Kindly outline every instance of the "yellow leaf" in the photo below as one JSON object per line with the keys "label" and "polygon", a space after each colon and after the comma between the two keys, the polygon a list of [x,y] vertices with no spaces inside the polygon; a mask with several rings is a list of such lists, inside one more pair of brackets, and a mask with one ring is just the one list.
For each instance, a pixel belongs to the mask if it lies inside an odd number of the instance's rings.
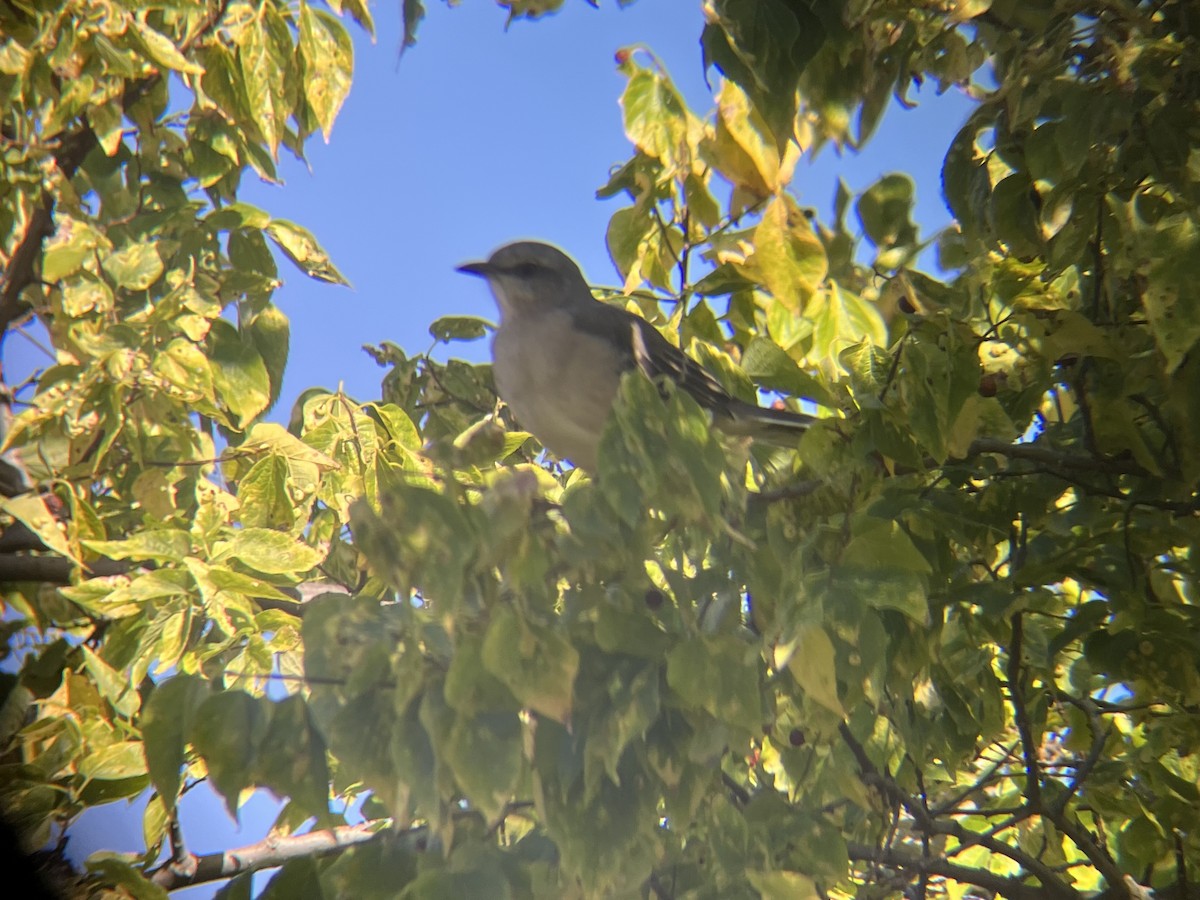
{"label": "yellow leaf", "polygon": [[33,532],[47,547],[79,564],[81,562],[73,550],[62,528],[48,508],[40,494],[31,493],[0,500],[0,509],[21,522]]}
{"label": "yellow leaf", "polygon": [[837,693],[835,657],[834,648],[830,639],[822,627],[818,625],[805,625],[800,627],[795,638],[777,647],[775,657],[777,666],[786,665],[800,686],[811,699],[839,716],[845,715]]}
{"label": "yellow leaf", "polygon": [[754,253],[750,261],[757,265],[759,276],[776,301],[792,312],[798,312],[804,304],[815,292],[827,274],[827,260],[823,246],[811,227],[787,197],[776,197],[767,207],[754,233]]}

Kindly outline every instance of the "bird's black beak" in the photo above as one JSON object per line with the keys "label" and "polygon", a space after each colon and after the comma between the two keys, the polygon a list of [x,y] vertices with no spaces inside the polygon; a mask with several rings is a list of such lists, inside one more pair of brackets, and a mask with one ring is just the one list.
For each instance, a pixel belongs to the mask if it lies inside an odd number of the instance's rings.
{"label": "bird's black beak", "polygon": [[494,267],[489,263],[485,261],[469,262],[456,267],[456,271],[467,274],[483,277],[487,277],[494,272]]}

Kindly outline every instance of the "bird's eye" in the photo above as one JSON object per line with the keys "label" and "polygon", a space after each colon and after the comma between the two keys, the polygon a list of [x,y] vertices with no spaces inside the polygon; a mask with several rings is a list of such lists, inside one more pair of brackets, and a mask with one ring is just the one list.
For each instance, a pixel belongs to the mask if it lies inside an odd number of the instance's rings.
{"label": "bird's eye", "polygon": [[521,278],[530,278],[537,274],[539,270],[537,264],[530,262],[523,262],[515,265],[512,270],[515,275]]}

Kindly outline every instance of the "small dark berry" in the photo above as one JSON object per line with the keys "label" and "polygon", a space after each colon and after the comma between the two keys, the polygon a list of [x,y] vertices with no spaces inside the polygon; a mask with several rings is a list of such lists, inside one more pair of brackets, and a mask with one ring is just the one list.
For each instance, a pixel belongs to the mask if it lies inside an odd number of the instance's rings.
{"label": "small dark berry", "polygon": [[644,597],[644,601],[647,607],[653,610],[659,609],[662,605],[664,601],[664,596],[662,592],[656,589],[652,588],[646,591]]}
{"label": "small dark berry", "polygon": [[998,388],[998,379],[994,374],[988,373],[982,376],[979,383],[978,391],[981,396],[990,398],[996,396]]}
{"label": "small dark berry", "polygon": [[806,741],[805,735],[802,730],[797,728],[790,731],[788,739],[791,746],[796,747],[800,747],[804,745]]}

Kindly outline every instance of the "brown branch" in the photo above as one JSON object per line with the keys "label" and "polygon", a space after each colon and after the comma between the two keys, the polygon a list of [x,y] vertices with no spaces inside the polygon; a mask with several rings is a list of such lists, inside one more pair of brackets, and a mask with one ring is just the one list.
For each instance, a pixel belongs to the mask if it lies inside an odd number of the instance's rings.
{"label": "brown branch", "polygon": [[0,333],[6,332],[10,324],[27,313],[30,306],[20,298],[21,291],[35,280],[34,271],[36,261],[40,257],[44,241],[54,233],[53,215],[54,203],[53,196],[49,191],[45,191],[38,206],[30,217],[25,233],[11,255],[0,294]]}
{"label": "brown branch", "polygon": [[1023,613],[1017,612],[1010,618],[1012,634],[1006,671],[1010,698],[1013,708],[1014,718],[1021,741],[1026,777],[1025,795],[1031,808],[1040,807],[1041,795],[1040,774],[1037,756],[1038,744],[1034,742],[1032,729],[1023,693],[1021,656],[1023,652]]}
{"label": "brown branch", "polygon": [[1149,473],[1133,460],[1095,457],[1066,453],[1048,448],[1035,443],[1013,443],[995,438],[978,438],[971,443],[966,454],[968,458],[988,453],[992,453],[1014,459],[1029,460],[1062,469],[1098,472],[1113,474],[1149,475]]}
{"label": "brown branch", "polygon": [[[0,555],[0,585],[18,582],[43,582],[60,585],[71,584],[73,574],[78,567],[76,563],[66,557],[21,555]],[[87,564],[87,568],[93,576],[107,576],[125,574],[131,567],[128,561],[101,559]]]}
{"label": "brown branch", "polygon": [[[922,836],[941,835],[953,837],[961,844],[960,851],[976,845],[1011,859],[1042,883],[1043,897],[1071,898],[1076,894],[1052,868],[1026,852],[996,839],[992,833],[979,833],[971,831],[956,822],[943,822],[935,820],[924,804],[908,794],[889,776],[880,772],[871,760],[863,747],[845,723],[840,723],[839,732],[858,763],[865,784],[876,787],[901,806],[912,818]],[[943,874],[931,869],[918,874]],[[934,857],[913,857],[934,862]]]}
{"label": "brown branch", "polygon": [[1190,500],[1163,500],[1136,498],[1117,489],[1086,482],[1075,476],[1049,466],[1021,470],[1000,471],[990,474],[990,478],[1015,477],[1025,477],[1033,475],[1046,475],[1060,479],[1077,488],[1084,494],[1106,497],[1126,503],[1132,508],[1143,507],[1171,512],[1180,517],[1196,515],[1200,510],[1200,492],[1193,491]]}
{"label": "brown branch", "polygon": [[0,555],[9,554],[26,551],[45,551],[49,549],[38,535],[20,521],[13,521],[0,532]]}
{"label": "brown branch", "polygon": [[344,826],[292,836],[270,836],[254,844],[221,852],[199,856],[188,853],[183,861],[173,859],[146,874],[149,880],[167,891],[229,878],[242,874],[281,865],[291,860],[310,856],[317,857],[340,852],[354,846],[391,837],[411,836],[425,831],[425,826],[419,826],[396,835],[382,821],[369,821],[361,824]]}
{"label": "brown branch", "polygon": [[1022,812],[986,833],[973,832],[956,822],[932,822],[932,833],[954,837],[960,845],[951,852],[955,854],[965,851],[973,846],[980,846],[995,854],[1011,859],[1041,882],[1049,897],[1071,898],[1076,894],[1053,868],[1017,847],[1012,846],[994,837],[994,833],[1014,825],[1029,816],[1029,812]]}
{"label": "brown branch", "polygon": [[1055,691],[1056,697],[1060,700],[1075,706],[1086,714],[1092,738],[1092,743],[1087,756],[1076,768],[1068,789],[1055,803],[1055,810],[1061,814],[1065,813],[1068,803],[1078,792],[1084,782],[1099,762],[1108,738],[1112,732],[1111,727],[1106,727],[1101,719],[1101,711],[1098,705],[1089,698],[1077,698],[1060,691]]}
{"label": "brown branch", "polygon": [[939,857],[922,857],[891,849],[877,848],[851,842],[847,847],[850,859],[867,862],[920,875],[936,875],[952,879],[962,884],[974,885],[1011,900],[1046,900],[1047,893],[1044,888],[1029,884],[1017,878],[997,875],[984,869],[972,868],[956,864]]}
{"label": "brown branch", "polygon": [[1112,858],[1091,833],[1076,820],[1052,809],[1041,809],[1041,813],[1063,834],[1069,838],[1101,874],[1109,886],[1108,897],[1129,898],[1131,895],[1125,875]]}
{"label": "brown branch", "polygon": [[799,499],[811,495],[828,482],[821,479],[809,479],[751,495],[751,500],[762,502],[771,503],[787,499]]}
{"label": "brown branch", "polygon": [[[1015,748],[1015,743],[1007,751],[1005,756],[988,763],[988,768],[981,772],[973,784],[937,805],[931,812],[936,818],[946,814],[955,814],[960,804],[974,793],[983,789],[1004,764]],[[987,814],[997,814],[996,810],[969,810],[970,814],[982,813]]]}

